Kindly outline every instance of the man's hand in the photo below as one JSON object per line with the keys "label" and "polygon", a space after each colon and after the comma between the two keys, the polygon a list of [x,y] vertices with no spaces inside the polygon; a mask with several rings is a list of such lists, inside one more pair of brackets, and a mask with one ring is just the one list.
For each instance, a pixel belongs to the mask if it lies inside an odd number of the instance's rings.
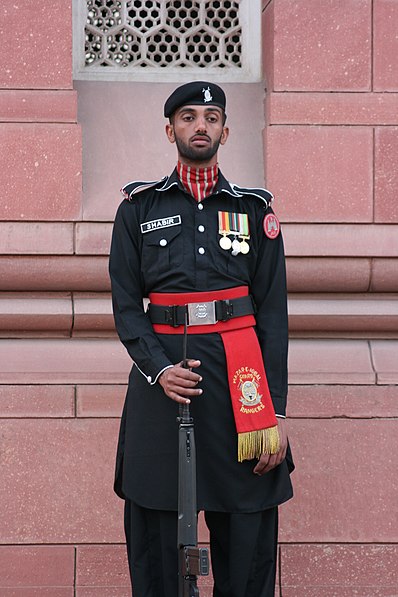
{"label": "man's hand", "polygon": [[262,454],[256,466],[253,470],[254,473],[261,476],[268,472],[280,464],[285,459],[288,442],[287,431],[286,419],[282,418],[277,418],[278,424],[278,428],[280,439],[280,450],[275,454]]}
{"label": "man's hand", "polygon": [[187,362],[188,369],[183,367],[181,362],[165,370],[160,376],[158,380],[167,396],[178,403],[187,404],[191,403],[189,397],[193,397],[202,394],[202,390],[196,387],[199,382],[202,381],[202,377],[198,374],[190,370],[193,368],[199,367],[202,363],[198,360],[190,359]]}

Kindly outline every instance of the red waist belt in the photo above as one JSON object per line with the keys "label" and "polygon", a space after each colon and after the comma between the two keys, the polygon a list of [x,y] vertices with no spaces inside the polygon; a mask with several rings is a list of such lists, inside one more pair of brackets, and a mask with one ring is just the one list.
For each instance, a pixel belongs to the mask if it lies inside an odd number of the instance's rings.
{"label": "red waist belt", "polygon": [[[170,323],[153,323],[154,332],[165,334],[184,334],[184,328],[180,306],[183,313],[187,312],[188,325],[187,330],[188,334],[202,334],[218,332],[221,336],[226,354],[227,370],[232,405],[238,437],[238,461],[242,461],[260,457],[262,453],[273,454],[279,452],[279,437],[276,418],[267,382],[261,350],[254,327],[255,321],[253,314],[239,315],[248,311],[248,288],[244,286],[219,291],[184,293],[150,293],[149,298],[153,308],[153,319],[157,322],[161,313],[178,313],[177,317],[167,317]],[[222,302],[226,304],[225,320],[217,320],[217,312],[225,313]],[[216,304],[221,302],[221,309],[216,309]],[[151,315],[151,304],[148,313]]]}

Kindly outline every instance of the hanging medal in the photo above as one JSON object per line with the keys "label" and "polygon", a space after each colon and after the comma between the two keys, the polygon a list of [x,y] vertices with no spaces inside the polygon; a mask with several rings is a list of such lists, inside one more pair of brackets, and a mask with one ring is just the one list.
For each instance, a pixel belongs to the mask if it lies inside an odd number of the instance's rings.
{"label": "hanging medal", "polygon": [[232,243],[232,254],[233,256],[237,256],[240,252],[240,243],[236,236]]}
{"label": "hanging medal", "polygon": [[220,247],[224,250],[231,250],[232,242],[228,235],[230,233],[228,216],[228,212],[218,212],[219,228],[219,233],[221,236],[219,243]]}
{"label": "hanging medal", "polygon": [[241,253],[245,255],[250,251],[250,247],[248,243],[247,243],[245,239],[240,242],[240,249]]}
{"label": "hanging medal", "polygon": [[226,232],[223,232],[223,235],[221,239],[220,237],[219,243],[222,249],[227,250],[228,250],[231,248],[232,244],[231,240],[226,234]]}
{"label": "hanging medal", "polygon": [[240,252],[245,255],[250,252],[250,246],[247,241],[250,239],[249,228],[249,222],[247,214],[238,214],[239,218],[239,237],[242,239],[240,243]]}

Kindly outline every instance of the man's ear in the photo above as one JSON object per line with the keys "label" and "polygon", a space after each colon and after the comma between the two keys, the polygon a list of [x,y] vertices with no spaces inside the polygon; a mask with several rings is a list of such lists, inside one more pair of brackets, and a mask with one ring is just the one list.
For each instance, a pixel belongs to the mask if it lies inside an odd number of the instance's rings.
{"label": "man's ear", "polygon": [[169,124],[166,124],[165,129],[167,137],[170,143],[174,143],[175,141],[174,127],[173,126],[171,123],[167,123]]}
{"label": "man's ear", "polygon": [[220,144],[223,145],[225,144],[228,138],[229,134],[229,128],[227,127],[223,127],[223,130],[220,141]]}

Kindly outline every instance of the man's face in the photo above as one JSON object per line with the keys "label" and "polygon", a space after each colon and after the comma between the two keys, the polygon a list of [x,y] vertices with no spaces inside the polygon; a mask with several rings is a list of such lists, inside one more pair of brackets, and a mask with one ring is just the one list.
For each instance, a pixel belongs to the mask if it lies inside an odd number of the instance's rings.
{"label": "man's face", "polygon": [[180,161],[188,165],[201,166],[209,166],[214,165],[217,161],[217,153],[219,145],[223,145],[226,141],[228,136],[228,130],[224,125],[224,113],[222,109],[215,106],[204,106],[188,105],[178,109],[173,116],[171,124],[166,125],[166,133],[170,142],[176,143]]}

